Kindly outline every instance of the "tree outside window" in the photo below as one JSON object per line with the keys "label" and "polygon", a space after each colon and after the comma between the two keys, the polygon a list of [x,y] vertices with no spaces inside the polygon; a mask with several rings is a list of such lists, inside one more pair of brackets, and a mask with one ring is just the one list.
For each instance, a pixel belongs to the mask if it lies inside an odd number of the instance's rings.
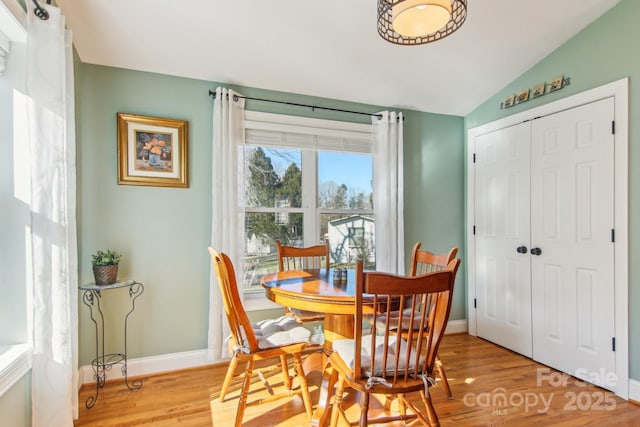
{"label": "tree outside window", "polygon": [[[263,275],[277,271],[277,255],[274,240],[279,239],[284,245],[303,246],[323,243],[328,238],[330,242],[332,265],[346,265],[349,257],[343,254],[351,252],[351,258],[363,257],[371,267],[375,261],[373,242],[366,243],[365,230],[360,233],[358,254],[354,254],[351,243],[345,244],[344,239],[350,239],[342,221],[346,218],[352,218],[360,214],[366,214],[369,222],[373,224],[371,177],[371,156],[362,154],[323,152],[287,148],[244,146],[245,207],[245,254],[242,271],[244,289],[262,290],[259,284]],[[358,164],[369,165],[355,169],[348,167]],[[354,177],[365,175],[357,179],[365,185],[358,186]],[[345,170],[337,168],[341,163]],[[303,200],[307,200],[307,206],[303,206]],[[303,181],[303,172],[308,177]]]}

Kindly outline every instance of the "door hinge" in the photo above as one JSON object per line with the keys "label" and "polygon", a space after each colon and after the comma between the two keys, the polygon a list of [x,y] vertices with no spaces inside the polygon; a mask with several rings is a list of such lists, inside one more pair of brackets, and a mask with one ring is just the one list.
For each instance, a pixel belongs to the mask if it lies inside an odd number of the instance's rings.
{"label": "door hinge", "polygon": [[611,124],[611,133],[615,135],[615,121],[612,121]]}
{"label": "door hinge", "polygon": [[614,351],[616,351],[615,338],[616,337],[612,337],[612,351],[616,352]]}
{"label": "door hinge", "polygon": [[473,153],[473,163],[476,163],[476,153]]}
{"label": "door hinge", "polygon": [[611,241],[612,243],[615,242],[615,229],[611,229]]}
{"label": "door hinge", "polygon": [[474,298],[474,309],[477,308],[477,300],[478,299]]}

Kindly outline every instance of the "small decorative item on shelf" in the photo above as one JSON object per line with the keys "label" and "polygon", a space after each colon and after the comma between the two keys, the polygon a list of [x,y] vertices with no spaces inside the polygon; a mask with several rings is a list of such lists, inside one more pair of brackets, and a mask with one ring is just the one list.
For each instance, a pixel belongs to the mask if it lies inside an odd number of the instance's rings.
{"label": "small decorative item on shelf", "polygon": [[122,257],[122,256],[119,252],[111,250],[99,250],[94,254],[92,254],[92,259],[93,269],[96,285],[106,285],[114,283],[117,281],[117,275],[119,263]]}

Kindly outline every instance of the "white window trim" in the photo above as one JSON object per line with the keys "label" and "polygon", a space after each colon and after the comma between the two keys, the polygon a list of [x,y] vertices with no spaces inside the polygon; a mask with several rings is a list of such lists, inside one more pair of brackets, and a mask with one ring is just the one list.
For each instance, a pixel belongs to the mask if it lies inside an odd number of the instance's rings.
{"label": "white window trim", "polygon": [[20,345],[0,346],[0,398],[26,374],[32,368],[32,353],[30,344],[18,344]]}
{"label": "white window trim", "polygon": [[[303,160],[314,151],[331,151],[361,153],[372,153],[373,140],[373,128],[371,124],[354,123],[252,111],[246,111],[243,125],[245,133],[245,143],[257,146],[271,146],[283,148],[294,148],[301,149]],[[276,304],[266,298],[263,291],[258,290],[243,291],[243,304],[247,311],[252,311],[272,309],[282,309],[281,305]],[[316,208],[315,203],[307,197],[302,199],[303,208],[290,208],[292,212],[301,212],[305,215],[320,215]],[[302,170],[303,190],[316,184],[314,175],[318,165],[314,168],[306,168]],[[309,222],[305,222],[304,236],[318,236],[319,230],[307,229]],[[316,218],[315,224],[319,224],[319,218]],[[305,242],[306,245],[314,242]],[[316,190],[310,194],[316,194]]]}
{"label": "white window trim", "polygon": [[22,7],[17,0],[0,0],[0,27],[9,39],[22,43],[26,42],[27,30],[27,19],[25,10]]}

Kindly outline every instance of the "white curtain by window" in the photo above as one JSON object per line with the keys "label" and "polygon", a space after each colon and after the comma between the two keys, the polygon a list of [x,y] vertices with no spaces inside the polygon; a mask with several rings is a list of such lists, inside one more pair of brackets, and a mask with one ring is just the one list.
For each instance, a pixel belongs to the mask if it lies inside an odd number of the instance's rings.
{"label": "white curtain by window", "polygon": [[[231,259],[235,268],[239,267],[243,251],[242,229],[244,230],[243,217],[239,197],[243,196],[241,169],[238,166],[239,147],[244,143],[244,99],[232,90],[218,87],[216,91],[213,110],[212,193],[212,224],[211,245],[216,251],[226,253]],[[224,311],[222,299],[214,272],[211,265],[208,346],[211,358],[215,361],[230,357],[223,339],[228,335],[228,326]]]}
{"label": "white curtain by window", "polygon": [[385,111],[380,113],[382,117],[372,117],[373,137],[373,185],[375,220],[376,270],[400,274],[404,274],[404,218],[403,209],[404,205],[403,194],[403,117],[402,113]]}
{"label": "white curtain by window", "polygon": [[32,426],[70,427],[77,416],[77,371],[77,316],[78,312],[77,277],[75,142],[73,60],[70,32],[65,30],[65,19],[57,7],[43,5],[49,12],[51,19],[44,21],[34,16],[32,2],[27,2],[28,9],[27,62],[27,82],[29,135],[31,166],[31,217],[33,309],[32,322],[33,334],[32,403]]}

